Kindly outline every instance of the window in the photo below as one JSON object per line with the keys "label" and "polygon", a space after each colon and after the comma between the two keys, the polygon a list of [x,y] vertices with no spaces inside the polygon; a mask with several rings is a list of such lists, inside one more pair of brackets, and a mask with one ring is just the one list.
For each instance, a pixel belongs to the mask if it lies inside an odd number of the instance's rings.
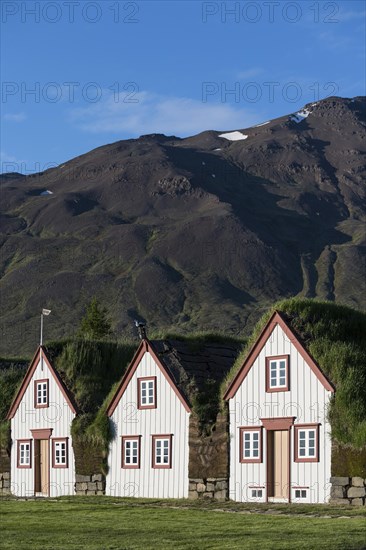
{"label": "window", "polygon": [[35,402],[35,407],[37,408],[48,407],[49,401],[48,397],[49,393],[49,383],[48,379],[43,379],[45,380],[36,380],[34,384]]}
{"label": "window", "polygon": [[289,391],[289,356],[280,356],[278,357],[270,357],[266,358],[266,392]]}
{"label": "window", "polygon": [[20,468],[31,468],[31,440],[18,440],[17,457],[17,467]]}
{"label": "window", "polygon": [[140,468],[140,436],[127,436],[122,438],[122,459],[121,468]]}
{"label": "window", "polygon": [[262,462],[262,427],[246,427],[244,428],[240,428],[240,454],[239,461],[243,463],[244,462]]}
{"label": "window", "polygon": [[58,439],[52,439],[53,453],[52,451],[53,461],[53,468],[68,468],[68,439],[66,438]]}
{"label": "window", "polygon": [[172,435],[153,435],[152,438],[152,450],[153,454],[152,459],[152,468],[171,468],[172,458]]}
{"label": "window", "polygon": [[319,424],[316,425],[299,425],[295,426],[295,462],[319,462]]}
{"label": "window", "polygon": [[156,408],[156,377],[147,377],[143,378],[138,378],[138,408],[143,409]]}
{"label": "window", "polygon": [[263,494],[263,493],[262,489],[252,489],[251,493],[251,497],[254,498],[262,498]]}
{"label": "window", "polygon": [[296,499],[300,499],[307,498],[307,491],[303,489],[295,489],[295,497]]}

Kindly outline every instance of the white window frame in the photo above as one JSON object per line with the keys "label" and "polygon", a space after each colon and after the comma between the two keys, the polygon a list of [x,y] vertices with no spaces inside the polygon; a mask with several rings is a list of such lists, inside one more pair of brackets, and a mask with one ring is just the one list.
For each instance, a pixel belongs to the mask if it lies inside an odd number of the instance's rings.
{"label": "white window frame", "polygon": [[285,355],[284,356],[270,357],[266,357],[266,375],[267,379],[266,386],[266,392],[289,391],[289,356]]}
{"label": "white window frame", "polygon": [[303,489],[295,488],[294,491],[294,498],[297,499],[306,499],[307,497],[307,489]]}
{"label": "white window frame", "polygon": [[155,376],[151,377],[138,378],[138,409],[147,409],[156,408],[156,377]]}
{"label": "white window frame", "polygon": [[[127,469],[136,469],[140,468],[140,436],[122,436],[122,462],[121,467]],[[136,461],[132,460],[136,457]],[[131,451],[128,454],[127,451]]]}
{"label": "white window frame", "polygon": [[239,444],[240,452],[239,461],[242,463],[257,463],[262,462],[262,427],[239,427],[240,446]]}
{"label": "white window frame", "polygon": [[319,455],[318,457],[319,450],[319,424],[314,424],[312,425],[303,425],[295,426],[295,462],[319,462]]}
{"label": "white window frame", "polygon": [[52,439],[52,443],[53,447],[52,451],[53,461],[53,468],[68,468],[68,438],[56,438]]}
{"label": "white window frame", "polygon": [[49,401],[49,380],[47,379],[43,379],[41,380],[36,380],[35,383],[35,407],[38,408],[48,407]]}
{"label": "white window frame", "polygon": [[[172,468],[172,435],[152,435],[152,468],[156,469],[163,468]],[[167,449],[167,453],[165,452]]]}
{"label": "white window frame", "polygon": [[20,468],[31,468],[31,448],[32,450],[31,440],[19,440],[18,443],[18,448],[17,467]]}

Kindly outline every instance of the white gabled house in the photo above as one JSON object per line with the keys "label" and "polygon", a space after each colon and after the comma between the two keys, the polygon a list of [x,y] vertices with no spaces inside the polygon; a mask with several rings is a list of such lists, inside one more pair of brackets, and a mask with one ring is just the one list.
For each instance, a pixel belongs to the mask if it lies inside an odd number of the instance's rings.
{"label": "white gabled house", "polygon": [[71,397],[60,377],[50,361],[43,346],[39,346],[8,412],[7,419],[11,420],[11,492],[17,496],[57,496],[74,494],[75,470],[73,448],[71,442],[71,424],[76,414],[76,407]]}
{"label": "white gabled house", "polygon": [[190,407],[186,399],[176,384],[170,371],[159,357],[152,344],[148,339],[143,339],[118,388],[107,410],[114,434],[109,451],[109,470],[106,480],[106,495],[164,498],[180,498],[188,496],[189,480],[188,466],[189,458],[189,429]]}
{"label": "white gabled house", "polygon": [[331,469],[331,446],[330,425],[327,419],[327,408],[334,388],[280,313],[274,312],[224,395],[229,404],[230,462],[229,496],[235,501],[324,503],[329,500]]}

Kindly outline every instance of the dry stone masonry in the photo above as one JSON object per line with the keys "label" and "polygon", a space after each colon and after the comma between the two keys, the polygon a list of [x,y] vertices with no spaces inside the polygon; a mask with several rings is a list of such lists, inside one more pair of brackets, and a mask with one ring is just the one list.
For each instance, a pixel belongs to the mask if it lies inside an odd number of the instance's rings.
{"label": "dry stone masonry", "polygon": [[205,479],[199,478],[194,479],[189,479],[189,499],[208,498],[214,498],[218,500],[226,500],[228,493],[228,482],[226,478],[209,478]]}
{"label": "dry stone masonry", "polygon": [[331,490],[331,497],[330,502],[336,504],[344,504],[348,503],[354,505],[365,505],[366,499],[366,479],[359,477],[331,477],[331,481],[332,485]]}
{"label": "dry stone masonry", "polygon": [[105,495],[105,476],[101,474],[87,475],[82,475],[76,474],[75,491],[76,495]]}

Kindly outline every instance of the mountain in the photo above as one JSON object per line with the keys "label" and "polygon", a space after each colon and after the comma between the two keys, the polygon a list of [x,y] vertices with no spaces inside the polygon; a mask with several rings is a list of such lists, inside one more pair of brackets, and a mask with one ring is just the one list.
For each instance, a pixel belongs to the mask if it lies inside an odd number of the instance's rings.
{"label": "mountain", "polygon": [[95,295],[107,306],[117,335],[132,334],[134,318],[146,319],[149,328],[183,332],[221,330],[235,334],[249,331],[267,306],[279,298],[297,295],[331,300],[361,309],[366,309],[365,256],[366,187],[365,182],[366,120],[365,97],[350,99],[333,97],[305,106],[302,111],[234,132],[207,131],[186,139],[156,134],[105,145],[54,168],[35,175],[3,174],[0,180],[1,196],[1,270],[2,342],[0,352],[15,355],[32,352],[38,342],[39,316],[42,306],[53,310],[46,322],[46,337],[51,338],[69,337],[77,327],[87,302]]}

